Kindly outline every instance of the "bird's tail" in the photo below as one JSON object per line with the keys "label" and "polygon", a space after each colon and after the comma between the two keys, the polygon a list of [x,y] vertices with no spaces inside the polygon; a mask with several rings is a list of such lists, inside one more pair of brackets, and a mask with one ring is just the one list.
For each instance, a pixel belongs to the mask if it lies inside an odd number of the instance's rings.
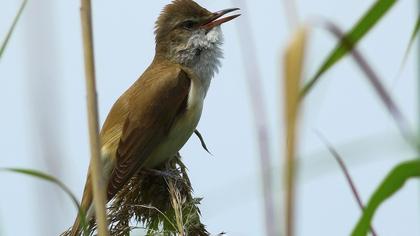
{"label": "bird's tail", "polygon": [[[93,216],[92,203],[92,199],[93,197],[90,175],[89,175],[86,182],[82,200],[81,205],[81,209],[85,215],[85,220],[87,225],[89,223]],[[71,229],[67,235],[70,236],[76,236],[81,235],[82,230],[81,226],[82,224],[79,212],[78,214],[73,225]]]}
{"label": "bird's tail", "polygon": [[[86,181],[80,208],[84,212],[85,216],[85,222],[88,227],[94,218],[94,213],[93,192],[93,188],[92,184],[90,166],[89,169]],[[76,236],[81,235],[82,230],[81,225],[82,227],[82,223],[79,212],[71,229],[61,235],[64,236]],[[101,150],[102,155],[102,159],[104,162],[104,176],[109,176],[109,174],[112,169],[113,162],[111,161],[114,159],[110,156],[110,152],[104,151],[106,148]]]}

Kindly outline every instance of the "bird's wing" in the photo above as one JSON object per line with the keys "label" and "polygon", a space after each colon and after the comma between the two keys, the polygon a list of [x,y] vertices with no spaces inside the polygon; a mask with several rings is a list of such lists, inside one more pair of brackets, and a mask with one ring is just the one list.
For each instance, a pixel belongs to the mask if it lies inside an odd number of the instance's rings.
{"label": "bird's wing", "polygon": [[165,69],[153,70],[148,72],[148,76],[141,78],[130,96],[129,106],[130,106],[123,128],[120,141],[117,148],[116,157],[116,163],[109,180],[108,185],[108,199],[112,198],[129,180],[143,165],[151,153],[164,138],[168,133],[170,128],[179,115],[185,110],[189,92],[191,81],[187,73],[179,67],[173,66]]}

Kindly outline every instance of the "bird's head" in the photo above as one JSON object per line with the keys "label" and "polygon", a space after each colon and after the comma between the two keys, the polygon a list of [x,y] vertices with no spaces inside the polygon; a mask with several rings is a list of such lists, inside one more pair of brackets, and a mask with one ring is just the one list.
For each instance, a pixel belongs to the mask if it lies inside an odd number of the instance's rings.
{"label": "bird's head", "polygon": [[223,17],[228,13],[239,9],[237,8],[228,9],[212,13],[191,0],[174,0],[171,4],[167,5],[163,10],[156,23],[155,29],[156,39],[156,54],[172,61],[190,66],[202,54],[209,50],[219,50],[218,47],[223,41],[223,37],[220,29],[220,25],[233,19],[240,15],[234,15]]}

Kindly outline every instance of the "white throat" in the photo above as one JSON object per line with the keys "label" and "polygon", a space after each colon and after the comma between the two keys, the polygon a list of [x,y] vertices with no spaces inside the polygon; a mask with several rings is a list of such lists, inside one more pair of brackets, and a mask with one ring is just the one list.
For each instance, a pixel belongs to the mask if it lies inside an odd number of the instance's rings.
{"label": "white throat", "polygon": [[206,34],[204,30],[199,30],[192,35],[189,40],[186,46],[180,48],[176,48],[174,52],[175,56],[175,60],[179,63],[192,69],[197,76],[201,80],[205,96],[209,87],[212,78],[218,71],[219,66],[221,65],[220,60],[223,56],[222,50],[220,48],[223,42],[223,35],[221,30],[219,26],[214,28]]}
{"label": "white throat", "polygon": [[206,34],[204,31],[195,33],[189,40],[187,45],[183,47],[174,48],[172,52],[173,57],[177,63],[187,67],[195,73],[194,79],[191,79],[191,84],[188,96],[187,107],[186,111],[175,120],[166,139],[158,146],[148,159],[147,166],[151,168],[160,164],[174,155],[179,151],[193,133],[200,119],[204,100],[212,78],[217,71],[220,64],[219,60],[222,56],[222,52],[220,48],[222,41],[222,34],[220,28],[218,26]]}

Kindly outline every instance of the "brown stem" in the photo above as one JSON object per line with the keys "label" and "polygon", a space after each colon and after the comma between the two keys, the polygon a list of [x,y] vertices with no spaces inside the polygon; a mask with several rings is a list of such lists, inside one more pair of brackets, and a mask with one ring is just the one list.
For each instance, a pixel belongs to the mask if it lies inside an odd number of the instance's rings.
{"label": "brown stem", "polygon": [[[275,207],[273,196],[273,192],[271,170],[271,161],[268,120],[266,112],[265,104],[263,100],[263,94],[261,81],[261,74],[256,59],[256,50],[251,28],[249,19],[246,15],[242,15],[241,20],[237,23],[240,41],[240,46],[243,53],[243,63],[246,70],[245,77],[248,87],[251,100],[251,105],[258,142],[262,181],[264,207],[265,219],[265,225],[266,235],[271,236],[276,236],[276,224],[274,211]],[[246,1],[232,0],[234,6],[239,6],[245,13],[247,8]]]}
{"label": "brown stem", "polygon": [[93,182],[93,199],[95,207],[95,217],[98,227],[98,235],[103,236],[107,236],[109,235],[107,223],[105,203],[105,188],[103,180],[102,165],[100,158],[100,147],[99,136],[97,98],[96,94],[95,75],[93,40],[92,26],[91,7],[91,0],[81,0],[81,16],[83,40],[84,53],[87,96],[88,120],[91,155],[91,163],[90,163]]}
{"label": "brown stem", "polygon": [[[359,193],[350,175],[350,173],[343,160],[339,153],[337,151],[328,141],[320,132],[317,132],[317,133],[319,137],[323,142],[326,146],[330,153],[331,153],[338,163],[344,174],[347,181],[356,200],[361,210],[363,211],[365,207],[362,201]],[[370,229],[372,236],[377,236],[377,234],[372,225],[371,224]]]}

